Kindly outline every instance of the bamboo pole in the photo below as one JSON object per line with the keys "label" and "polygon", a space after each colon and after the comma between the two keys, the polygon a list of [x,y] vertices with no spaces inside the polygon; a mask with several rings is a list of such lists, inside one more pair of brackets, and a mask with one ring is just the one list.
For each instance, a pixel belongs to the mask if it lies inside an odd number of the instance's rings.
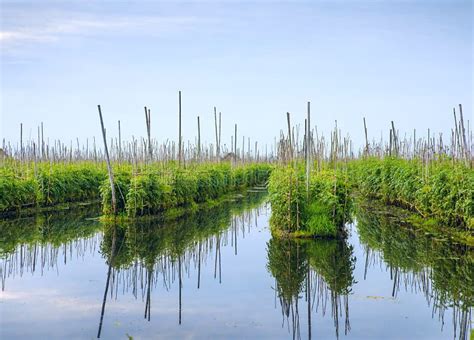
{"label": "bamboo pole", "polygon": [[290,114],[291,113],[287,112],[287,118],[288,134],[289,148],[290,156],[290,160],[294,159],[293,158],[293,149],[292,145],[291,130]]}
{"label": "bamboo pole", "polygon": [[306,187],[307,197],[309,194],[309,185],[310,169],[311,165],[310,164],[311,160],[310,143],[311,139],[310,135],[311,133],[310,129],[311,131],[310,125],[311,127],[310,118],[310,103],[308,100],[307,105],[307,114],[306,135]]}
{"label": "bamboo pole", "polygon": [[201,117],[197,116],[198,135],[198,157],[199,163],[201,160],[201,142],[200,125],[200,118]]}
{"label": "bamboo pole", "polygon": [[23,123],[20,123],[20,158],[22,162],[24,157],[23,144]]}
{"label": "bamboo pole", "polygon": [[217,114],[216,107],[214,107],[214,115],[215,125],[215,129],[216,149],[216,158],[219,159],[219,136],[218,131]]}
{"label": "bamboo pole", "polygon": [[365,155],[368,156],[369,154],[369,148],[368,135],[367,131],[366,120],[364,116],[363,118],[364,126],[365,140],[366,144],[365,151]]}
{"label": "bamboo pole", "polygon": [[178,155],[179,160],[178,162],[180,167],[181,165],[183,160],[182,159],[182,127],[181,122],[182,122],[181,118],[182,114],[181,97],[181,91],[179,91],[179,124],[178,149]]}
{"label": "bamboo pole", "polygon": [[465,158],[466,165],[468,165],[469,161],[469,155],[467,145],[466,137],[466,133],[463,116],[462,106],[463,105],[459,104],[460,118],[461,129],[463,148],[463,154]]}
{"label": "bamboo pole", "polygon": [[235,124],[235,129],[234,146],[234,164],[237,160],[237,124]]}
{"label": "bamboo pole", "polygon": [[148,144],[147,143],[148,149],[148,154],[149,160],[151,163],[153,155],[151,139],[151,113],[149,108],[148,110],[146,106],[144,107],[146,123],[147,136]]}
{"label": "bamboo pole", "polygon": [[108,149],[107,145],[106,132],[103,121],[103,118],[100,105],[98,105],[98,109],[100,120],[103,139],[104,145],[104,151],[105,153],[107,166],[111,188],[111,192],[112,206],[113,213],[115,216],[117,212],[116,207],[116,198],[115,191],[114,178],[112,168],[110,161]]}
{"label": "bamboo pole", "polygon": [[222,131],[221,126],[221,112],[219,112],[219,132],[218,145],[219,155],[218,155],[220,158],[221,144],[221,140],[222,134],[221,136]]}

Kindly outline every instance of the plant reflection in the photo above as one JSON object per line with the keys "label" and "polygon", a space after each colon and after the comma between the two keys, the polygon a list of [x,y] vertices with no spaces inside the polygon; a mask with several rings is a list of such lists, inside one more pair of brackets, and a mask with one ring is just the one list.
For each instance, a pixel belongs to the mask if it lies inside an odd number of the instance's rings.
{"label": "plant reflection", "polygon": [[2,281],[2,292],[6,287],[6,282],[9,277],[21,276],[25,273],[35,273],[39,267],[42,276],[47,269],[58,269],[58,262],[67,263],[70,258],[85,258],[88,254],[97,252],[101,237],[97,233],[101,227],[100,223],[94,218],[99,214],[99,208],[90,207],[86,209],[80,209],[73,212],[67,211],[44,214],[40,214],[34,217],[0,221],[0,257],[1,261],[0,274]]}
{"label": "plant reflection", "polygon": [[367,279],[367,269],[371,266],[385,266],[393,283],[391,294],[394,298],[402,290],[424,294],[428,305],[432,307],[432,317],[437,316],[444,328],[444,317],[447,310],[452,310],[453,316],[454,338],[467,339],[469,335],[471,314],[474,301],[474,249],[465,245],[461,245],[450,242],[448,238],[430,235],[405,223],[403,213],[397,209],[382,209],[378,211],[372,206],[368,207],[362,204],[356,211],[358,235],[365,251],[365,270],[364,279]]}
{"label": "plant reflection", "polygon": [[268,254],[268,270],[274,276],[276,284],[276,294],[281,306],[283,318],[283,326],[286,318],[288,328],[294,338],[301,338],[300,323],[300,310],[299,301],[304,293],[309,338],[311,338],[311,316],[313,311],[317,312],[321,310],[323,317],[326,313],[329,302],[334,323],[336,336],[339,337],[339,318],[344,311],[344,330],[346,335],[350,329],[348,296],[354,283],[353,271],[355,264],[352,247],[343,240],[305,240],[272,238],[267,244]]}
{"label": "plant reflection", "polygon": [[265,192],[260,192],[241,197],[235,202],[227,202],[213,208],[172,221],[148,220],[138,222],[105,226],[101,252],[106,259],[109,267],[104,297],[104,302],[98,334],[100,337],[103,314],[109,286],[111,297],[117,297],[120,287],[123,293],[131,291],[135,298],[141,298],[145,304],[144,319],[151,321],[151,302],[152,291],[161,280],[166,290],[177,280],[179,289],[178,306],[178,324],[182,323],[182,301],[183,273],[189,276],[191,269],[197,270],[197,289],[201,287],[201,264],[213,261],[214,267],[214,278],[222,281],[221,247],[231,245],[237,254],[238,236],[245,237],[252,225],[256,225],[257,217],[260,213],[260,207],[265,197]]}

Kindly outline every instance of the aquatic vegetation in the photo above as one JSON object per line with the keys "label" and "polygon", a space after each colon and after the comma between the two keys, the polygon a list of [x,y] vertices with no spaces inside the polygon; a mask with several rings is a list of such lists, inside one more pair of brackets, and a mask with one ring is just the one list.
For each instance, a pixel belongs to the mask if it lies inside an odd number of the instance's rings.
{"label": "aquatic vegetation", "polygon": [[100,199],[100,194],[99,187],[106,176],[105,168],[101,163],[83,162],[63,164],[65,163],[39,163],[35,165],[29,164],[14,164],[10,166],[7,165],[0,168],[0,213],[15,211],[20,211],[25,208],[46,207],[64,203],[90,201]]}
{"label": "aquatic vegetation", "polygon": [[99,186],[105,177],[105,169],[100,165],[88,163],[72,163],[64,165],[56,165],[52,167],[41,166],[35,179],[38,183],[41,194],[41,199],[40,204],[46,206],[69,202],[77,202],[95,200],[100,197]]}
{"label": "aquatic vegetation", "polygon": [[312,236],[325,237],[336,237],[341,235],[344,224],[350,220],[352,201],[350,194],[350,188],[347,182],[347,176],[344,172],[331,170],[314,171],[310,172],[308,188],[304,171],[301,167],[281,167],[275,169],[271,174],[268,187],[272,209],[271,225],[272,231],[302,237]]}
{"label": "aquatic vegetation", "polygon": [[[130,217],[155,214],[171,208],[191,206],[195,204],[217,199],[230,192],[257,185],[265,185],[272,167],[268,164],[247,164],[240,166],[231,167],[229,163],[213,164],[195,164],[185,168],[179,168],[174,162],[167,163],[141,164],[135,167],[128,163],[118,163],[113,165],[117,210],[126,213]],[[61,204],[101,200],[104,214],[112,214],[111,191],[105,164],[90,161],[86,162],[58,163],[34,162],[24,163],[12,161],[0,167],[0,213],[17,213],[27,208],[51,207]]]}
{"label": "aquatic vegetation", "polygon": [[472,230],[474,226],[474,170],[469,168],[460,162],[454,162],[446,160],[434,161],[428,164],[424,164],[419,160],[406,160],[398,158],[389,158],[381,159],[372,158],[350,162],[350,166],[353,183],[364,196],[381,199],[386,203],[399,205],[415,211],[425,217],[434,217],[445,225],[458,228],[465,227]]}
{"label": "aquatic vegetation", "polygon": [[[130,187],[130,183],[132,175],[131,168],[126,167],[125,170],[122,166],[121,168],[116,170],[114,176],[114,181],[115,191],[117,195],[116,200],[117,210],[121,211],[125,210],[126,206],[126,198],[128,194]],[[112,199],[110,183],[108,180],[103,180],[100,186],[100,192],[102,204],[102,210],[104,214],[111,214],[112,210],[111,197]]]}
{"label": "aquatic vegetation", "polygon": [[[119,175],[115,181],[116,188],[120,188],[122,194],[117,207],[119,212],[125,212],[128,217],[132,217],[154,215],[175,208],[192,206],[196,204],[218,199],[227,193],[258,185],[265,185],[272,167],[267,164],[252,164],[232,167],[227,163],[217,164],[193,165],[187,168],[179,168],[175,167],[161,168],[151,166],[138,173],[127,175]],[[104,213],[108,214],[111,210],[110,203],[104,201],[110,200],[110,186],[107,180],[103,180],[101,190],[104,203]]]}
{"label": "aquatic vegetation", "polygon": [[14,174],[7,174],[3,173],[0,177],[0,212],[3,212],[16,210],[20,210],[25,207],[31,207],[37,205],[40,200],[40,190],[37,181],[33,178],[23,178]]}

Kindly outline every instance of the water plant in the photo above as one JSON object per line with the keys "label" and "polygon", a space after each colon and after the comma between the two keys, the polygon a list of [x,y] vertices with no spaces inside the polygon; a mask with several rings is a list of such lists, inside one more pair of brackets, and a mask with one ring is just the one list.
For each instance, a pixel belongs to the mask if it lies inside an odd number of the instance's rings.
{"label": "water plant", "polygon": [[[130,175],[121,175],[115,180],[116,186],[124,194],[119,202],[118,209],[129,217],[153,215],[176,208],[191,207],[197,204],[219,199],[227,193],[258,185],[265,185],[272,167],[267,164],[254,164],[232,167],[227,163],[221,164],[214,164],[194,165],[187,168],[172,167],[161,169],[155,166],[149,167],[143,171]],[[104,179],[101,189],[105,214],[110,213],[110,184]]]}
{"label": "water plant", "polygon": [[[207,164],[192,164],[182,169],[172,162],[166,163],[140,164],[134,167],[129,163],[119,163],[113,164],[115,192],[116,191],[117,210],[131,217],[155,214],[171,208],[192,206],[197,203],[201,203],[217,199],[230,192],[257,185],[265,185],[271,169],[270,164],[245,164],[232,167],[228,162]],[[104,214],[112,214],[111,197],[111,190],[104,162],[75,162],[71,163],[23,162],[12,161],[0,166],[0,213],[17,213],[27,208],[51,207],[61,204],[101,200]]]}
{"label": "water plant", "polygon": [[344,224],[349,221],[352,203],[349,186],[347,182],[347,176],[343,171],[325,170],[311,172],[307,184],[304,170],[301,166],[297,167],[288,166],[275,169],[270,176],[269,185],[270,202],[272,207],[272,216],[270,221],[272,228],[272,232],[300,237],[336,237],[342,235]]}
{"label": "water plant", "polygon": [[460,228],[474,229],[474,171],[462,163],[443,160],[433,162],[428,165],[417,159],[409,160],[388,157],[383,159],[372,158],[354,161],[350,164],[351,173],[354,185],[363,196],[370,198],[378,198],[387,203],[399,205],[417,212],[424,217],[431,217],[435,218],[445,225]]}
{"label": "water plant", "polygon": [[105,169],[101,163],[86,162],[68,163],[55,163],[21,164],[18,162],[13,162],[0,167],[0,213],[6,213],[16,211],[20,211],[25,208],[46,207],[64,203],[79,202],[98,200],[100,197],[99,187],[106,175]]}

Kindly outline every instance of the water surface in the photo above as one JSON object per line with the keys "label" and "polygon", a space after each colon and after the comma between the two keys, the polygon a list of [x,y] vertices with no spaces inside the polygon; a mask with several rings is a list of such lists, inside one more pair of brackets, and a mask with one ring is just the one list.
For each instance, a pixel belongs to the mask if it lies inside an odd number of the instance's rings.
{"label": "water surface", "polygon": [[270,209],[264,201],[264,194],[254,194],[173,222],[147,221],[129,225],[103,225],[91,218],[100,214],[96,209],[62,213],[0,222],[0,240],[2,289],[0,307],[1,338],[95,338],[100,334],[101,338],[253,338],[345,338],[448,339],[469,337],[474,286],[474,256],[472,250],[412,229],[402,224],[398,216],[361,208],[356,213],[357,224],[349,225],[348,240],[293,241],[272,239],[268,224]]}

